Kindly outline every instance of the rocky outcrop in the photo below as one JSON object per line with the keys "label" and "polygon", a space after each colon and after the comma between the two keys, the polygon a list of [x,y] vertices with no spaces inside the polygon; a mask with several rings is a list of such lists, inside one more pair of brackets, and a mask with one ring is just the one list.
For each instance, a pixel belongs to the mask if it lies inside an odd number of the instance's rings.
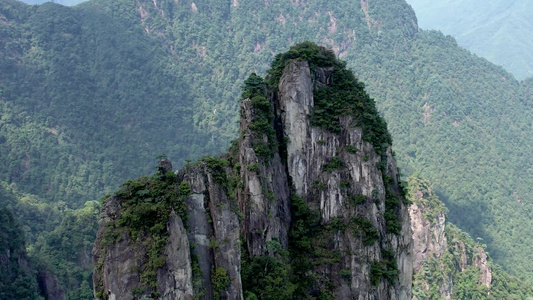
{"label": "rocky outcrop", "polygon": [[[213,175],[207,166],[201,165],[196,167],[188,168],[180,172],[178,177],[189,183],[191,187],[191,195],[186,199],[189,209],[187,223],[188,227],[187,231],[191,245],[192,253],[196,258],[200,274],[194,274],[202,279],[196,287],[195,293],[204,295],[205,299],[211,299],[215,293],[222,299],[243,299],[240,272],[240,262],[241,256],[239,224],[236,204],[231,202],[226,190],[215,179],[218,174]],[[219,274],[228,283],[221,289],[217,290],[215,279]],[[224,170],[215,170],[219,172]]]}
{"label": "rocky outcrop", "polygon": [[414,245],[413,249],[414,253],[414,263],[413,267],[415,272],[419,271],[423,264],[427,253],[431,253],[438,259],[444,255],[447,251],[447,240],[445,234],[445,218],[444,213],[439,213],[437,215],[432,223],[424,217],[427,208],[414,202],[409,208],[409,212],[411,217],[411,226],[413,233],[413,237]]}
{"label": "rocky outcrop", "polygon": [[[425,272],[424,267],[427,267],[428,261],[433,261],[437,262],[443,260],[448,251],[448,245],[447,238],[445,234],[445,212],[442,206],[436,205],[432,202],[428,198],[434,197],[431,193],[431,189],[426,190],[427,187],[418,182],[412,180],[410,183],[415,192],[410,196],[413,202],[409,208],[409,212],[411,219],[411,226],[413,234],[414,248],[413,246],[414,259],[413,272],[421,274]],[[441,298],[448,299],[452,299],[452,284],[451,275],[447,273],[443,265],[437,268],[441,279],[438,285],[439,294]],[[427,292],[430,288],[429,283],[425,282],[418,282],[419,287]],[[427,215],[432,212],[431,218]],[[418,299],[417,295],[413,298]]]}
{"label": "rocky outcrop", "polygon": [[[255,137],[258,133],[253,132],[250,127],[254,120],[254,110],[251,99],[246,99],[241,102],[241,119],[240,130],[243,134],[239,144],[238,158],[240,169],[239,175],[243,184],[243,188],[237,192],[238,201],[240,210],[246,217],[242,226],[242,232],[246,237],[248,251],[253,256],[267,254],[267,242],[276,239],[286,248],[288,248],[288,234],[291,220],[290,207],[290,190],[286,167],[282,160],[279,152],[274,153],[271,159],[265,161],[255,152],[253,142],[254,138],[269,139],[265,136]],[[266,143],[277,142],[267,140]]]}
{"label": "rocky outcrop", "polygon": [[[315,86],[327,86],[333,73],[329,70],[319,70],[313,82],[308,61],[295,61],[288,64],[280,81],[279,88],[279,115],[282,121],[284,135],[287,139],[287,167],[297,195],[306,201],[309,207],[320,212],[322,223],[327,224],[337,217],[347,224],[355,218],[368,220],[379,233],[380,238],[370,245],[365,245],[361,239],[354,238],[353,232],[347,230],[343,233],[336,233],[331,240],[334,249],[346,254],[333,271],[330,265],[319,271],[341,285],[335,292],[336,299],[356,298],[361,299],[410,299],[410,293],[412,266],[411,247],[411,235],[407,210],[404,204],[398,200],[398,217],[402,225],[402,232],[397,235],[387,233],[384,219],[386,186],[383,181],[383,174],[376,166],[383,160],[387,160],[386,175],[397,180],[396,167],[389,148],[385,157],[379,156],[369,142],[363,140],[363,132],[361,128],[353,128],[354,120],[351,116],[340,117],[341,133],[336,134],[324,129],[310,125],[309,115],[313,109],[313,90]],[[370,266],[367,262],[382,260],[382,248],[393,250],[400,273],[399,280],[392,284],[383,279],[377,288],[369,284]],[[329,172],[323,169],[333,161],[342,162],[342,167],[333,169]],[[351,275],[349,281],[340,279],[339,270],[349,270]],[[351,198],[355,195],[367,199],[364,203],[353,205]],[[398,187],[396,181],[390,185]],[[348,148],[357,150],[347,152]]]}
{"label": "rocky outcrop", "polygon": [[481,271],[480,283],[486,286],[489,290],[491,289],[492,277],[492,271],[490,266],[488,263],[488,257],[486,253],[482,247],[476,247],[474,252],[477,252],[474,257],[474,260],[473,265]]}
{"label": "rocky outcrop", "polygon": [[413,203],[409,208],[414,245],[414,283],[413,287],[414,293],[413,299],[430,299],[437,298],[454,299],[454,283],[461,273],[468,274],[473,274],[474,278],[461,276],[461,280],[472,280],[472,289],[477,285],[484,285],[487,289],[487,293],[491,291],[492,273],[487,254],[483,248],[472,240],[469,236],[451,224],[447,224],[445,216],[446,210],[442,202],[440,202],[432,191],[427,181],[416,176],[409,179],[410,193],[410,199]]}
{"label": "rocky outcrop", "polygon": [[[412,243],[409,216],[398,181],[398,171],[389,145],[385,144],[379,154],[353,114],[342,114],[337,117],[341,131],[335,132],[312,124],[310,118],[314,111],[314,95],[316,90],[330,87],[338,70],[330,66],[311,68],[308,60],[288,60],[276,87],[267,87],[258,76],[251,78],[257,81],[250,98],[241,101],[240,137],[228,153],[218,158],[206,158],[177,172],[174,179],[162,163],[156,180],[172,180],[177,193],[188,191],[168,203],[177,212],[182,202],[186,208],[183,214],[171,213],[166,224],[166,246],[159,256],[163,260],[154,260],[146,244],[152,237],[149,231],[132,233],[132,229],[119,225],[127,223],[121,215],[124,210],[125,196],[135,194],[137,205],[154,201],[150,190],[144,187],[120,193],[108,199],[102,209],[102,222],[94,252],[94,258],[97,266],[94,281],[97,298],[133,299],[144,295],[164,299],[243,299],[244,293],[261,293],[254,287],[246,286],[241,268],[266,261],[275,262],[287,272],[298,272],[307,279],[286,285],[293,289],[300,284],[298,292],[314,297],[326,297],[340,299],[410,299],[412,280]],[[140,270],[158,261],[157,280],[147,287]],[[285,273],[272,275],[273,289],[284,283],[279,281]],[[312,228],[299,228],[298,234],[290,233],[295,222]],[[304,245],[303,253],[291,252],[295,244]],[[291,259],[310,261],[293,267]],[[159,182],[145,185],[159,187]]]}
{"label": "rocky outcrop", "polygon": [[[206,299],[213,299],[215,293],[222,299],[242,299],[242,289],[240,279],[240,254],[239,223],[236,215],[230,208],[230,202],[224,190],[214,180],[207,167],[202,165],[185,169],[178,174],[178,181],[190,185],[191,193],[185,200],[188,207],[188,217],[185,222],[172,210],[167,223],[168,241],[161,255],[165,261],[157,270],[156,284],[148,288],[143,281],[143,266],[149,265],[148,242],[156,242],[146,235],[133,238],[126,228],[116,227],[116,222],[121,219],[121,206],[119,197],[111,197],[106,200],[101,212],[102,225],[99,231],[93,254],[96,267],[94,279],[96,297],[100,299],[137,299],[143,296],[161,299],[193,299],[195,295],[201,295]],[[213,282],[217,269],[219,274],[229,281],[222,290],[214,291]]]}

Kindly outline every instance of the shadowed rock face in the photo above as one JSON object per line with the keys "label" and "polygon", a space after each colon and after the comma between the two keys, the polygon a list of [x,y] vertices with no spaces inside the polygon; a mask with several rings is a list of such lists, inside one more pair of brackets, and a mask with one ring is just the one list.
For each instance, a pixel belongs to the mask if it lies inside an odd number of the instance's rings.
{"label": "shadowed rock face", "polygon": [[40,290],[42,295],[46,295],[46,299],[53,300],[61,300],[65,299],[65,293],[59,284],[58,280],[53,274],[46,270],[42,270],[37,274],[37,278]]}
{"label": "shadowed rock face", "polygon": [[[271,241],[278,241],[282,248],[288,249],[291,224],[291,196],[297,196],[304,200],[308,207],[320,215],[320,226],[329,226],[334,219],[348,224],[355,219],[366,219],[376,233],[375,241],[365,243],[361,234],[351,229],[333,231],[319,241],[331,252],[340,254],[338,260],[317,263],[311,271],[332,283],[332,293],[336,299],[411,299],[412,253],[411,229],[407,209],[400,199],[396,166],[389,147],[383,156],[376,155],[373,145],[363,139],[363,133],[350,115],[341,117],[341,133],[337,134],[310,125],[309,115],[313,112],[313,90],[331,84],[333,68],[317,68],[312,73],[307,61],[291,61],[285,69],[277,91],[269,91],[268,95],[274,116],[271,124],[275,129],[277,142],[286,146],[286,150],[277,149],[267,159],[256,152],[254,141],[260,140],[271,143],[268,136],[250,129],[257,115],[251,99],[244,99],[241,104],[240,138],[231,154],[221,157],[228,162],[217,170],[207,159],[178,172],[176,186],[184,181],[192,188],[185,202],[187,206],[187,221],[172,213],[167,224],[169,239],[163,255],[165,263],[157,272],[156,294],[162,299],[191,299],[197,295],[202,299],[243,299],[241,272],[241,242],[250,258],[271,254],[268,246]],[[103,286],[106,295],[96,295],[100,298],[133,299],[132,291],[139,285],[140,275],[136,268],[146,262],[146,248],[143,244],[143,237],[133,241],[128,232],[122,232],[121,239],[107,244],[103,243],[107,223],[120,219],[120,199],[111,196],[102,207],[102,222],[94,252],[96,271],[94,277],[95,286]],[[399,272],[394,281],[378,276],[378,283],[371,283],[371,263],[384,260],[384,249],[390,252]],[[390,233],[385,226],[385,206],[386,188],[399,197],[395,212],[402,229],[399,234]],[[342,160],[342,168],[326,171],[322,168],[335,158]],[[358,195],[367,199],[355,205],[348,195]],[[387,166],[381,170],[376,167],[384,158]],[[220,287],[220,273],[224,278],[224,286]],[[384,175],[391,179],[386,185],[383,181]],[[346,151],[348,145],[358,151]]]}
{"label": "shadowed rock face", "polygon": [[[284,248],[288,248],[288,235],[290,224],[290,191],[286,167],[281,158],[280,153],[276,152],[271,159],[266,162],[262,161],[255,152],[252,142],[254,134],[249,128],[253,121],[254,115],[251,99],[244,99],[241,104],[241,116],[240,132],[244,133],[239,145],[238,161],[241,167],[239,174],[243,184],[243,190],[237,192],[240,211],[246,216],[244,224],[241,224],[242,231],[246,236],[246,241],[249,253],[253,256],[267,254],[267,242],[275,239],[279,241]],[[251,168],[248,166],[257,166],[257,168]]]}
{"label": "shadowed rock face", "polygon": [[[213,299],[212,277],[213,270],[224,268],[230,281],[226,290],[219,292],[222,299],[242,299],[242,291],[240,277],[240,250],[239,229],[237,215],[230,210],[229,200],[222,188],[212,180],[211,176],[204,165],[181,170],[178,177],[180,182],[187,182],[191,188],[191,195],[185,200],[188,206],[188,218],[185,226],[181,218],[172,211],[167,224],[168,242],[162,254],[165,259],[163,266],[157,269],[157,281],[154,289],[141,290],[141,294],[135,294],[135,290],[141,287],[141,267],[148,262],[146,236],[141,236],[134,240],[128,231],[120,231],[120,237],[111,243],[104,241],[109,228],[105,225],[120,219],[121,208],[119,199],[115,197],[107,199],[102,209],[101,216],[102,221],[93,253],[96,268],[93,278],[94,285],[105,292],[95,295],[100,299],[136,299],[143,296],[155,296],[159,299],[194,299],[195,293],[201,293],[205,299]],[[196,264],[199,273],[193,275],[193,268]],[[198,287],[193,284],[196,275],[199,282]],[[197,257],[193,261],[192,256]]]}

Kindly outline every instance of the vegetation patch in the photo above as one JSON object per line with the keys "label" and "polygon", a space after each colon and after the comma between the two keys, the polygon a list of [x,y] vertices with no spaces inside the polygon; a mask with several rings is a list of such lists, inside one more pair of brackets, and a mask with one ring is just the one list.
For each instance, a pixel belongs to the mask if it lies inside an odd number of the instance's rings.
{"label": "vegetation patch", "polygon": [[342,161],[339,157],[336,156],[332,158],[330,162],[325,164],[322,168],[323,171],[327,172],[331,172],[334,170],[336,170],[340,169],[344,167],[344,163]]}
{"label": "vegetation patch", "polygon": [[401,225],[397,211],[399,208],[399,197],[394,196],[393,192],[387,189],[386,193],[385,202],[385,210],[384,215],[386,227],[389,232],[399,235],[401,232]]}
{"label": "vegetation patch", "polygon": [[352,195],[348,195],[348,198],[353,205],[358,205],[363,203],[366,202],[367,197],[363,195],[357,195],[359,196]]}
{"label": "vegetation patch", "polygon": [[356,154],[355,153],[357,152],[357,148],[356,147],[351,145],[347,145],[346,148],[345,148],[348,153]]}
{"label": "vegetation patch", "polygon": [[218,267],[212,271],[212,284],[214,293],[214,297],[216,300],[220,300],[221,298],[221,293],[229,287],[230,281],[230,280],[227,274],[227,270],[221,267]]}
{"label": "vegetation patch", "polygon": [[389,283],[393,284],[398,278],[399,272],[396,261],[394,257],[394,252],[390,249],[382,249],[382,261],[373,261],[370,266],[370,278],[371,282],[374,286],[378,286],[380,282],[383,276]]}
{"label": "vegetation patch", "polygon": [[314,90],[314,107],[311,116],[311,125],[323,128],[334,133],[341,133],[340,116],[351,116],[355,118],[356,125],[363,129],[363,139],[372,143],[378,155],[383,155],[388,145],[392,144],[392,138],[388,132],[386,123],[378,113],[375,103],[364,90],[364,84],[358,81],[350,70],[346,69],[346,63],[337,59],[332,51],[311,42],[305,42],[292,46],[288,52],[276,56],[268,73],[267,82],[271,88],[277,89],[284,69],[291,60],[305,60],[309,62],[312,71],[318,68],[333,68],[331,85]]}
{"label": "vegetation patch", "polygon": [[245,84],[242,88],[243,92],[242,95],[243,99],[251,99],[253,115],[251,124],[249,126],[250,131],[253,133],[252,143],[254,150],[259,157],[270,158],[274,155],[278,148],[278,143],[275,130],[273,126],[274,115],[271,103],[265,95],[266,91],[266,85],[263,79],[254,73],[253,73],[245,80]]}
{"label": "vegetation patch", "polygon": [[192,265],[192,282],[195,300],[198,300],[205,296],[205,291],[203,279],[202,275],[202,271],[199,264],[199,259],[198,255],[194,254],[193,253],[193,248],[191,245],[190,249]]}
{"label": "vegetation patch", "polygon": [[375,241],[379,240],[379,232],[375,228],[370,220],[360,217],[355,217],[351,220],[350,224],[357,236],[362,236],[363,244],[367,246],[373,245]]}
{"label": "vegetation patch", "polygon": [[226,160],[221,158],[206,156],[201,159],[205,164],[208,170],[211,174],[214,181],[218,184],[227,192],[228,187],[228,183],[226,169],[230,163]]}
{"label": "vegetation patch", "polygon": [[[149,177],[143,177],[125,182],[120,190],[113,195],[120,201],[122,206],[121,217],[115,224],[111,224],[106,238],[109,242],[113,236],[116,240],[120,236],[119,232],[127,232],[132,240],[139,242],[147,249],[146,254],[147,258],[146,263],[139,267],[141,285],[137,289],[137,293],[142,294],[149,288],[154,291],[156,287],[157,269],[162,267],[166,263],[162,253],[168,242],[168,234],[167,225],[172,209],[183,220],[187,219],[185,199],[191,192],[191,186],[184,181],[177,185],[177,176],[172,172],[161,171]],[[152,296],[157,296],[157,292],[152,291]]]}
{"label": "vegetation patch", "polygon": [[281,247],[278,241],[274,240],[267,245],[268,251],[271,255],[261,255],[250,259],[245,251],[243,254],[242,273],[243,288],[245,295],[245,299],[291,299],[297,285],[293,283],[291,279],[292,268],[289,262],[289,252]]}

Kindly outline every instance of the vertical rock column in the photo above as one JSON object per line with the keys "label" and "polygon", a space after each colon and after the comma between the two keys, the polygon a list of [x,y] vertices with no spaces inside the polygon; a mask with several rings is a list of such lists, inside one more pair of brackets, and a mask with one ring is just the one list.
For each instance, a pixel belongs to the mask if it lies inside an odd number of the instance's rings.
{"label": "vertical rock column", "polygon": [[[240,166],[240,175],[243,185],[242,189],[238,193],[239,207],[245,218],[241,229],[246,238],[247,248],[251,256],[263,255],[268,254],[268,241],[278,240],[284,248],[288,249],[288,233],[290,225],[290,192],[285,165],[282,161],[280,155],[277,151],[270,157],[259,157],[254,149],[253,142],[255,133],[249,128],[254,119],[254,109],[250,99],[246,99],[241,102],[241,121],[240,130],[243,134],[240,140],[238,157]],[[265,143],[275,142],[266,140]],[[261,139],[268,139],[264,135]]]}
{"label": "vertical rock column", "polygon": [[[342,253],[340,262],[314,266],[315,272],[327,278],[337,286],[334,296],[340,299],[354,298],[363,299],[411,299],[412,258],[410,254],[411,238],[408,213],[404,204],[398,198],[398,207],[394,210],[402,227],[400,234],[392,234],[386,229],[384,216],[386,191],[389,187],[395,196],[399,195],[396,166],[389,147],[385,157],[377,155],[373,145],[363,139],[363,132],[352,116],[339,116],[341,130],[338,134],[310,125],[310,116],[313,111],[313,89],[328,86],[332,81],[333,69],[316,69],[312,75],[308,61],[293,61],[288,63],[280,80],[276,106],[280,108],[276,113],[282,121],[283,136],[287,137],[287,170],[298,196],[305,200],[309,208],[320,212],[322,226],[341,219],[347,228],[343,231],[333,231],[328,243],[331,251]],[[382,261],[384,247],[393,252],[399,274],[397,282],[390,282],[383,277],[377,287],[370,282],[370,263]],[[378,236],[373,243],[363,242],[351,227],[354,221],[368,220]],[[383,181],[384,175],[377,166],[383,159],[387,159],[387,166],[383,171],[393,179],[388,188]],[[362,204],[352,204],[354,195],[366,199]],[[351,275],[349,281],[340,275],[342,269],[344,275],[349,270]],[[347,151],[348,147],[357,151]]]}

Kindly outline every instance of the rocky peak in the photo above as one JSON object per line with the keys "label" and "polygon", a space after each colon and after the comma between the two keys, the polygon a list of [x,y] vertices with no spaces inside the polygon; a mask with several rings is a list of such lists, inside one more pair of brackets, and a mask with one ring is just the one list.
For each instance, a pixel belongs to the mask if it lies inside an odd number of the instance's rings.
{"label": "rocky peak", "polygon": [[96,268],[94,281],[96,298],[131,299],[145,297],[165,299],[242,299],[246,296],[268,299],[273,296],[285,298],[313,297],[335,299],[411,299],[412,251],[411,227],[385,123],[377,113],[374,103],[364,91],[364,87],[330,51],[310,43],[304,43],[277,57],[266,80],[254,74],[246,80],[241,105],[240,137],[225,155],[217,158],[207,157],[175,173],[165,169],[150,177],[127,182],[122,189],[106,201],[102,210],[102,222],[94,252]]}
{"label": "rocky peak", "polygon": [[[280,79],[275,106],[283,127],[283,134],[287,142],[287,170],[294,187],[294,193],[305,201],[309,208],[320,213],[320,225],[325,226],[334,223],[340,223],[341,230],[332,230],[330,240],[325,243],[332,247],[329,251],[347,253],[337,264],[318,266],[315,271],[340,287],[333,293],[337,299],[356,297],[366,298],[371,296],[381,299],[410,299],[410,291],[412,266],[410,252],[411,243],[409,221],[405,205],[398,198],[393,202],[399,229],[395,234],[391,234],[383,213],[388,210],[385,199],[397,197],[399,192],[395,163],[388,146],[380,155],[368,139],[362,127],[358,127],[357,115],[348,113],[338,117],[338,133],[319,126],[314,126],[311,115],[321,108],[315,106],[315,94],[318,89],[330,90],[334,80],[343,80],[336,73],[335,67],[323,67],[311,66],[308,61],[293,60],[288,63]],[[394,260],[389,266],[379,265],[383,272],[398,272],[399,276],[393,280],[381,280],[377,289],[368,281],[372,274],[372,266],[376,267],[381,260]],[[393,253],[394,258],[384,258],[388,252]],[[396,270],[387,270],[392,264],[396,265]],[[348,280],[341,278],[341,270],[345,276]],[[373,261],[375,265],[364,262]]]}

